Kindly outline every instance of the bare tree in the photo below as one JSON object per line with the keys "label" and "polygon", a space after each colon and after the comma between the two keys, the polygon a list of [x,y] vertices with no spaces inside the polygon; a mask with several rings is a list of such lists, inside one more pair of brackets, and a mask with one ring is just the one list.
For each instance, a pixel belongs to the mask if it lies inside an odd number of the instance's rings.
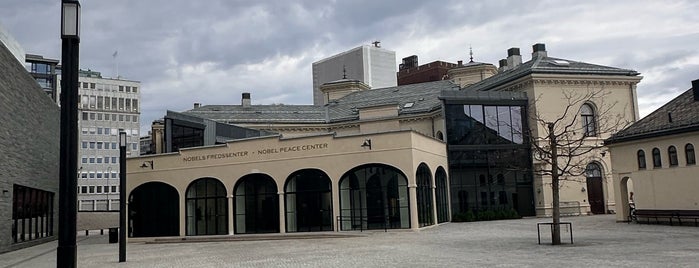
{"label": "bare tree", "polygon": [[[542,114],[536,107],[542,96],[530,103],[530,117],[531,127],[538,130],[530,136],[535,163],[534,174],[551,177],[553,214],[552,239],[552,245],[561,245],[560,232],[560,189],[563,181],[581,181],[585,179],[585,171],[588,163],[592,161],[592,155],[603,147],[601,140],[592,137],[605,137],[621,129],[630,123],[619,110],[614,108],[618,103],[607,103],[606,99],[611,93],[603,89],[573,90],[563,90],[561,102],[563,112],[559,114]],[[594,107],[593,118],[581,116],[580,110],[584,103]],[[546,105],[552,105],[548,101]]]}

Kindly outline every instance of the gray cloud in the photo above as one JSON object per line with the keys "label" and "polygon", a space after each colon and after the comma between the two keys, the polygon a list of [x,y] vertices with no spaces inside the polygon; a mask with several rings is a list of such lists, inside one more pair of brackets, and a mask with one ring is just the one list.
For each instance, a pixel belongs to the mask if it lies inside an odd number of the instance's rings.
{"label": "gray cloud", "polygon": [[[381,40],[384,48],[395,50],[398,58],[416,54],[422,63],[438,60],[455,61],[468,59],[468,47],[473,45],[476,61],[496,63],[509,47],[520,47],[526,60],[533,43],[544,42],[551,56],[637,70],[645,77],[638,89],[642,116],[688,88],[690,80],[699,78],[699,49],[695,45],[699,39],[699,18],[692,12],[699,9],[699,3],[692,1],[512,1],[498,0],[472,3],[468,1],[367,1],[241,1],[121,0],[117,1],[82,1],[81,67],[99,71],[108,76],[115,76],[116,63],[111,54],[118,49],[119,74],[127,79],[142,81],[142,123],[145,131],[151,121],[164,115],[166,109],[181,110],[190,108],[193,102],[212,104],[239,103],[241,92],[252,92],[254,103],[306,104],[311,102],[311,62],[374,40]],[[58,0],[5,0],[0,11],[0,21],[30,53],[56,58],[60,56],[60,12]]]}

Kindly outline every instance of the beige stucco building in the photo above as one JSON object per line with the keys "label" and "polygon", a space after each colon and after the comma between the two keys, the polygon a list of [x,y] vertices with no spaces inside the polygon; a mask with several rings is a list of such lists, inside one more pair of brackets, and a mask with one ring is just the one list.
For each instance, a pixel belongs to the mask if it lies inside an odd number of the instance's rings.
{"label": "beige stucco building", "polygon": [[[444,81],[371,89],[360,81],[344,79],[328,83],[320,87],[328,105],[253,105],[249,94],[244,93],[240,105],[194,105],[193,109],[181,113],[171,112],[153,128],[156,151],[166,154],[129,159],[129,193],[138,192],[139,187],[152,182],[171,190],[169,195],[178,201],[171,211],[172,221],[178,224],[169,234],[180,235],[200,234],[188,222],[210,214],[188,211],[187,188],[197,183],[216,186],[226,198],[213,202],[218,210],[224,203],[226,208],[217,214],[221,221],[215,233],[235,233],[301,231],[291,219],[288,186],[297,171],[308,171],[307,176],[326,177],[330,187],[326,187],[325,205],[323,224],[302,230],[348,230],[365,228],[416,228],[450,220],[451,215],[471,211],[514,209],[521,215],[549,216],[551,212],[551,177],[533,175],[540,164],[532,154],[532,142],[542,142],[543,130],[531,116],[536,115],[548,119],[563,115],[588,147],[599,147],[609,135],[603,129],[607,115],[627,123],[638,119],[635,90],[641,78],[636,71],[548,57],[543,44],[536,44],[530,60],[523,63],[518,49],[510,49],[497,72],[494,66],[486,64],[465,65],[450,74],[449,79],[460,82]],[[611,213],[615,205],[609,155],[601,148],[576,159],[590,169],[589,176],[582,175],[564,183],[561,193],[564,210],[572,214]],[[274,224],[268,224],[261,230],[249,231],[247,214],[236,212],[237,184],[252,177],[268,184],[249,186],[265,194],[256,195],[260,208],[248,208],[250,212],[263,207],[275,210]],[[282,135],[230,140],[231,136],[210,129],[208,121]],[[371,182],[356,174],[351,185],[343,185],[345,175],[367,169],[372,173],[396,174],[396,178],[405,177],[405,183],[386,178]],[[305,144],[328,144],[320,149],[261,154],[265,148],[288,148]],[[581,101],[567,105],[566,96],[579,96]],[[273,206],[261,196],[276,196]],[[265,214],[258,221],[269,222],[271,215]],[[134,235],[140,236],[138,228],[133,228]],[[233,155],[221,159],[216,155]],[[166,149],[200,147],[178,150]]]}
{"label": "beige stucco building", "polygon": [[699,182],[696,175],[699,171],[696,162],[695,147],[699,142],[699,80],[692,81],[693,87],[644,118],[608,139],[606,143],[609,148],[613,165],[613,181],[616,193],[617,221],[625,221],[629,219],[629,203],[634,201],[636,210],[643,210],[649,213],[665,211],[699,211],[699,197],[696,193],[699,189]]}
{"label": "beige stucco building", "polygon": [[[377,228],[417,228],[448,220],[447,160],[444,142],[413,131],[394,131],[390,132],[339,137],[332,134],[290,138],[271,136],[232,141],[219,145],[187,149],[174,153],[131,158],[127,161],[130,222],[133,236],[171,236],[274,232],[326,231]],[[154,231],[151,226],[156,223],[161,229]]]}
{"label": "beige stucco building", "polygon": [[[642,78],[636,71],[597,65],[564,59],[549,57],[543,44],[533,45],[532,60],[522,63],[519,48],[508,49],[508,58],[501,61],[500,74],[465,88],[469,90],[492,91],[510,91],[525,92],[529,100],[529,127],[532,135],[542,145],[546,143],[547,130],[545,125],[537,122],[536,118],[551,122],[561,117],[565,125],[569,125],[576,138],[585,135],[582,149],[599,147],[605,139],[622,127],[638,120],[638,111],[636,86]],[[567,177],[561,186],[561,198],[562,214],[572,214],[609,213],[615,209],[614,187],[611,179],[612,169],[609,155],[604,153],[604,148],[600,148],[572,160],[582,168],[592,168],[586,175]],[[537,215],[552,215],[552,192],[550,176],[535,175],[536,207]],[[534,165],[545,165],[534,157]],[[583,120],[586,115],[592,120],[587,123]]]}

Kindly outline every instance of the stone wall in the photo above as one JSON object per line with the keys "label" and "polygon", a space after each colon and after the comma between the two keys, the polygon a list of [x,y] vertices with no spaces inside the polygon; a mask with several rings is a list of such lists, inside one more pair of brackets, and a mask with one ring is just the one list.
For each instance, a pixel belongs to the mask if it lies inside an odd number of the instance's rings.
{"label": "stone wall", "polygon": [[[56,239],[58,235],[58,209],[59,155],[60,143],[59,131],[60,109],[39,86],[26,70],[4,46],[0,44],[0,121],[2,125],[0,131],[0,253]],[[13,185],[17,184],[54,193],[54,213],[53,236],[27,242],[13,243],[12,238]]]}

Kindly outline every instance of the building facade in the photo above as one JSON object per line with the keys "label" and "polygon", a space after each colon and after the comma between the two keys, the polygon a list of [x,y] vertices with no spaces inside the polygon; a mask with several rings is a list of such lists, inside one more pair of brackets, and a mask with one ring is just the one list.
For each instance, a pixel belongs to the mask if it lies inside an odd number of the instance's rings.
{"label": "building facade", "polygon": [[315,62],[312,64],[313,80],[313,104],[321,106],[325,104],[323,95],[320,90],[320,86],[326,83],[344,78],[362,81],[372,88],[381,88],[397,86],[396,73],[396,61],[395,52],[381,48],[376,41],[374,46],[365,45],[349,50]]}
{"label": "building facade", "polygon": [[0,44],[0,119],[3,123],[3,131],[0,131],[0,209],[0,253],[31,246],[56,239],[58,234],[58,219],[59,158],[60,144],[59,130],[60,112],[58,107],[42,90],[24,68],[23,64],[4,45]]}
{"label": "building facade", "polygon": [[[413,131],[408,130],[360,135],[339,136],[328,134],[290,138],[271,136],[230,141],[220,145],[182,149],[174,153],[132,158],[127,159],[130,237],[221,235],[379,229],[416,229],[449,220],[447,161],[443,142]],[[142,163],[152,163],[146,168]]]}
{"label": "building facade", "polygon": [[58,97],[58,70],[57,66],[60,61],[53,59],[45,58],[39,55],[27,54],[26,59],[27,67],[29,72],[48,96],[60,105],[60,101]]}
{"label": "building facade", "polygon": [[633,202],[636,209],[651,211],[671,210],[676,211],[699,211],[699,197],[695,194],[699,188],[699,182],[696,178],[699,168],[696,163],[696,147],[699,143],[699,80],[693,80],[691,88],[644,118],[614,135],[606,141],[614,168],[613,174],[616,200],[617,221],[625,221],[629,219],[629,203]]}
{"label": "building facade", "polygon": [[117,210],[119,206],[119,154],[118,133],[122,131],[127,132],[127,157],[140,155],[139,133],[140,129],[140,82],[120,79],[105,78],[98,72],[81,70],[79,77],[78,127],[80,127],[78,161],[79,176],[78,181],[78,211],[102,211]]}
{"label": "building facade", "polygon": [[[568,178],[561,189],[561,203],[565,214],[579,215],[584,214],[613,213],[615,204],[614,187],[611,181],[611,166],[608,154],[599,146],[610,134],[601,130],[606,116],[618,118],[624,122],[633,122],[639,117],[634,86],[642,79],[636,71],[549,57],[543,44],[535,44],[531,60],[523,62],[518,48],[508,49],[508,59],[502,60],[500,70],[489,64],[473,63],[457,67],[449,80],[382,88],[367,89],[354,79],[344,79],[323,84],[328,104],[324,106],[306,105],[246,105],[245,99],[238,105],[201,105],[182,113],[189,115],[244,127],[278,133],[288,138],[331,133],[338,136],[367,135],[389,131],[412,131],[445,142],[449,163],[450,213],[479,210],[513,209],[522,215],[550,216],[552,209],[551,177],[534,173],[545,167],[543,161],[536,160],[533,148],[546,140],[545,128],[538,124],[537,116],[546,120],[560,116],[574,128],[573,134],[581,137],[585,148],[594,148],[575,160],[584,163],[582,175]],[[591,92],[602,92],[566,108],[561,102],[570,94],[585,96]],[[451,81],[459,81],[464,87]]]}
{"label": "building facade", "polygon": [[[613,212],[615,208],[614,186],[612,182],[612,168],[609,156],[601,145],[615,130],[638,120],[638,107],[636,99],[636,86],[642,78],[636,71],[552,57],[548,56],[544,44],[534,44],[531,60],[523,62],[518,48],[509,48],[507,59],[501,60],[501,67],[496,75],[466,87],[465,90],[476,91],[509,91],[526,93],[528,101],[528,123],[531,137],[541,146],[546,146],[548,132],[546,126],[540,122],[551,122],[559,118],[570,125],[568,133],[575,139],[582,141],[578,151],[586,153],[571,158],[571,163],[579,164],[578,168],[581,175],[567,176],[560,189],[560,203],[564,214],[600,214]],[[534,184],[537,215],[552,215],[552,184],[551,177],[547,175],[534,175]],[[548,169],[544,161],[534,159],[534,171]]]}

